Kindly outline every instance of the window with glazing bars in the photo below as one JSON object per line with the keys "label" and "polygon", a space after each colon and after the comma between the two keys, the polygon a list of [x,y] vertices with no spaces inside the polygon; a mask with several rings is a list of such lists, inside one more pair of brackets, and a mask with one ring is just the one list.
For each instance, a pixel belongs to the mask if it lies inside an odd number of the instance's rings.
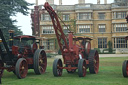
{"label": "window with glazing bars", "polygon": [[127,30],[127,24],[115,24],[115,32],[126,32]]}
{"label": "window with glazing bars", "polygon": [[79,20],[86,20],[91,19],[91,13],[79,13],[78,21]]}
{"label": "window with glazing bars", "polygon": [[99,19],[105,19],[105,13],[98,13],[99,15]]}
{"label": "window with glazing bars", "polygon": [[127,48],[127,40],[124,39],[126,38],[114,38],[114,48]]}
{"label": "window with glazing bars", "polygon": [[64,14],[63,17],[64,22],[65,21],[69,21],[69,14]]}
{"label": "window with glazing bars", "polygon": [[98,38],[98,48],[107,48],[107,38]]}
{"label": "window with glazing bars", "polygon": [[42,29],[42,34],[54,34],[55,33],[54,30],[53,26],[43,26]]}
{"label": "window with glazing bars", "polygon": [[78,32],[81,33],[90,33],[90,29],[92,27],[89,25],[79,25],[78,28]]}
{"label": "window with glazing bars", "polygon": [[99,25],[99,32],[106,32],[106,25]]}

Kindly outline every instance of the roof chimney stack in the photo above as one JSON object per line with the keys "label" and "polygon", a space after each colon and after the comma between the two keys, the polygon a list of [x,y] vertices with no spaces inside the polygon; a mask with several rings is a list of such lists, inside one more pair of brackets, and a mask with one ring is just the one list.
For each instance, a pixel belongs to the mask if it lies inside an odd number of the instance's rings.
{"label": "roof chimney stack", "polygon": [[38,6],[38,0],[36,0],[36,6]]}
{"label": "roof chimney stack", "polygon": [[46,2],[48,2],[50,4],[54,4],[54,0],[46,0]]}
{"label": "roof chimney stack", "polygon": [[104,0],[104,4],[107,4],[107,0]]}
{"label": "roof chimney stack", "polygon": [[62,5],[62,0],[59,0],[59,5]]}
{"label": "roof chimney stack", "polygon": [[100,4],[100,0],[97,0],[97,4]]}
{"label": "roof chimney stack", "polygon": [[85,4],[85,0],[78,0],[78,4]]}

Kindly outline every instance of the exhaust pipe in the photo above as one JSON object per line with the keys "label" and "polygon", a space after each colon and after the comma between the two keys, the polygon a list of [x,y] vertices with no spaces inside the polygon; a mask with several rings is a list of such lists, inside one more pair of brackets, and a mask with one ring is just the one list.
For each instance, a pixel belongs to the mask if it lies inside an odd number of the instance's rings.
{"label": "exhaust pipe", "polygon": [[14,30],[9,30],[9,36],[10,34],[9,39],[9,47],[11,48],[13,45],[13,40],[14,34]]}

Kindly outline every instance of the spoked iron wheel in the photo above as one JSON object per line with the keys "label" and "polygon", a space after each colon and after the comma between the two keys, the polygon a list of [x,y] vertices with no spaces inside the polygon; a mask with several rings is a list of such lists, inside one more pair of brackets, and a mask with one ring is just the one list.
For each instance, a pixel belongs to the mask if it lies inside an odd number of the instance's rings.
{"label": "spoked iron wheel", "polygon": [[99,70],[99,55],[97,51],[95,50],[91,50],[89,56],[89,69],[90,73],[95,74],[97,74]]}
{"label": "spoked iron wheel", "polygon": [[53,63],[53,75],[57,77],[62,75],[62,73],[63,69],[60,68],[64,66],[63,65],[61,59],[55,59]]}
{"label": "spoked iron wheel", "polygon": [[39,74],[43,74],[45,72],[47,65],[47,59],[45,51],[41,49],[39,49],[35,51],[34,56],[34,69],[35,73],[39,75]]}
{"label": "spoked iron wheel", "polygon": [[2,66],[3,68],[4,64],[0,59],[0,76],[1,78],[3,74],[3,72],[5,70],[1,69]]}
{"label": "spoked iron wheel", "polygon": [[18,78],[21,79],[26,77],[28,70],[28,66],[27,62],[25,58],[22,58],[18,59],[18,60],[16,64],[15,71]]}
{"label": "spoked iron wheel", "polygon": [[128,60],[126,60],[123,62],[122,69],[123,75],[124,77],[128,77]]}
{"label": "spoked iron wheel", "polygon": [[79,77],[83,77],[86,76],[86,63],[84,59],[79,59],[78,64],[78,73]]}

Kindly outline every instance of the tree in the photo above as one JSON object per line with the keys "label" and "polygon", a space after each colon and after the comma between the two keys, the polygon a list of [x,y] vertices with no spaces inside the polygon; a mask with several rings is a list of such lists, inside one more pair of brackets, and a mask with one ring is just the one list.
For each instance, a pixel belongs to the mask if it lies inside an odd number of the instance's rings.
{"label": "tree", "polygon": [[2,29],[6,38],[8,37],[8,30],[12,29],[16,31],[14,32],[19,35],[23,34],[22,33],[18,28],[17,26],[13,25],[16,20],[12,20],[11,16],[16,16],[16,15],[18,12],[24,14],[22,15],[26,15],[29,13],[27,11],[29,10],[28,6],[33,5],[29,3],[24,0],[0,0],[0,27],[4,28]]}
{"label": "tree", "polygon": [[108,41],[108,49],[109,53],[113,53],[112,42],[110,41]]}

